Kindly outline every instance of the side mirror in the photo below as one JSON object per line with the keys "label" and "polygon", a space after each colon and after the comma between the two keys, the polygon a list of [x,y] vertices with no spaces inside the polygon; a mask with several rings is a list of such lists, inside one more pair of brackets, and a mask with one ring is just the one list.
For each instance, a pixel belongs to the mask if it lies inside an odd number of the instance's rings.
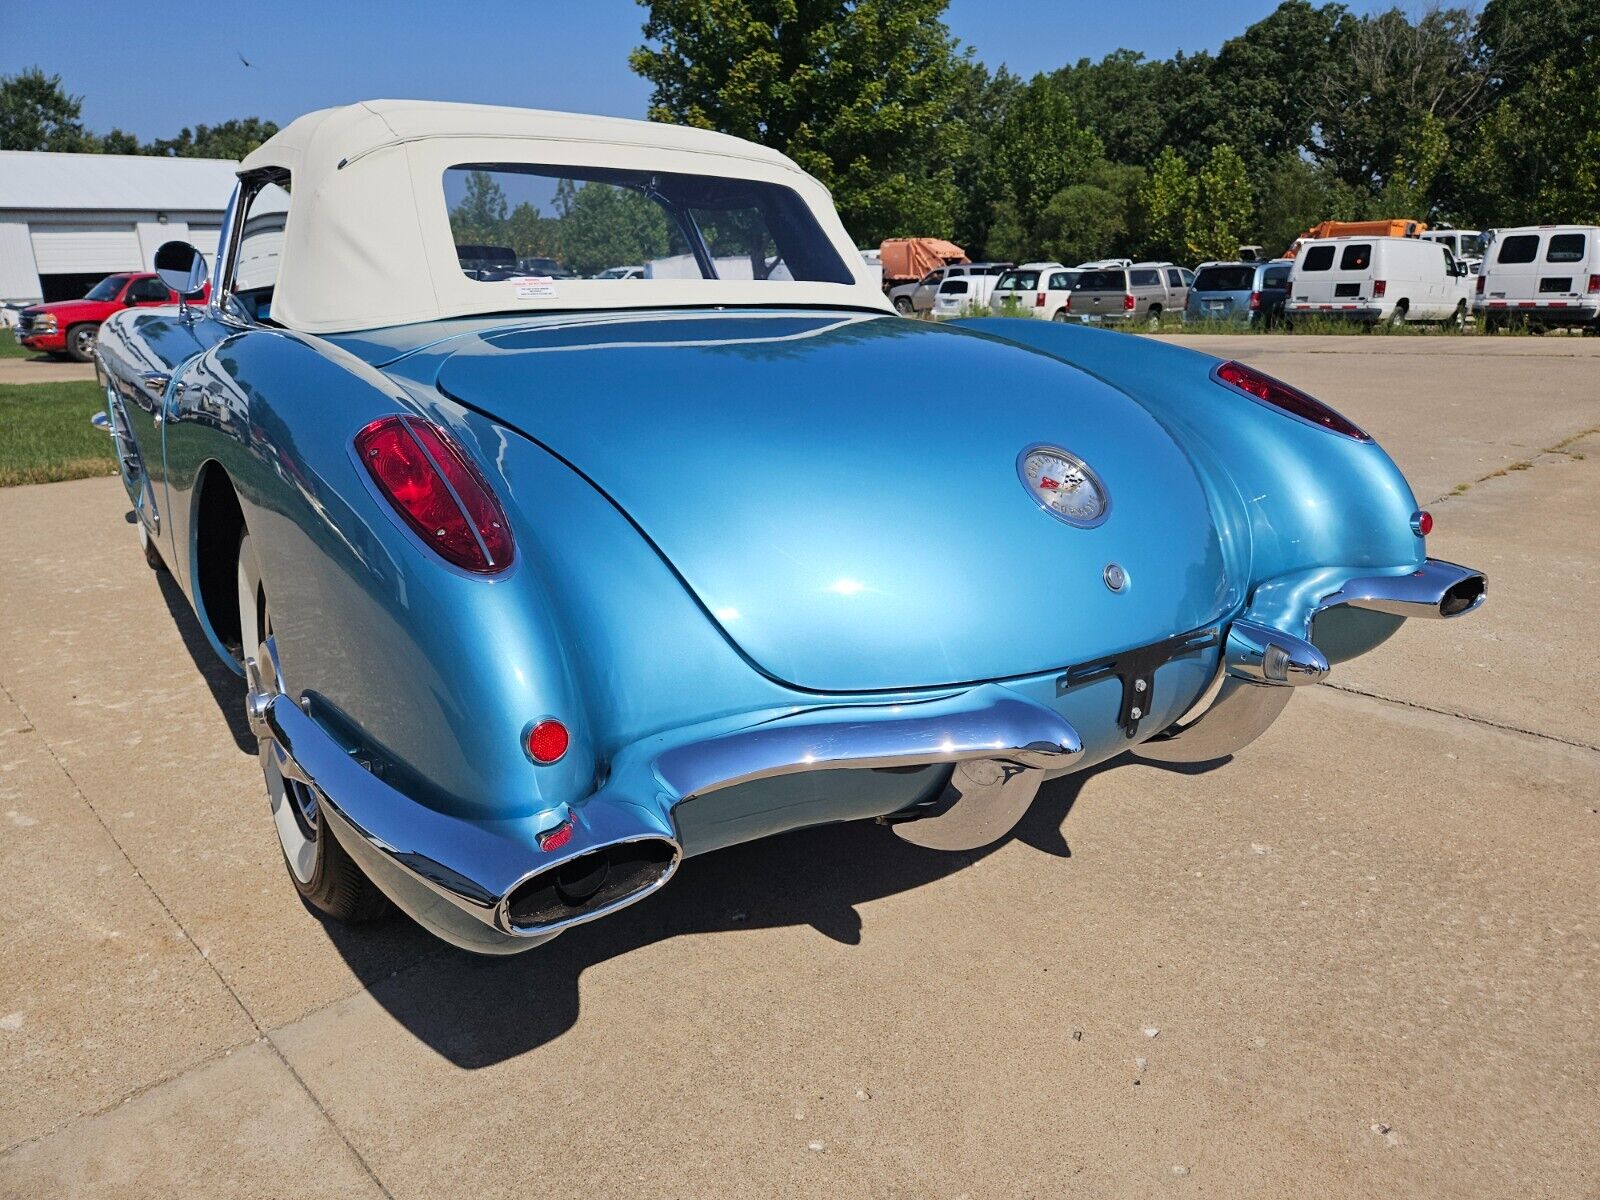
{"label": "side mirror", "polygon": [[186,242],[169,241],[159,247],[154,257],[154,269],[164,284],[183,299],[198,296],[204,289],[208,275],[204,259],[200,252]]}

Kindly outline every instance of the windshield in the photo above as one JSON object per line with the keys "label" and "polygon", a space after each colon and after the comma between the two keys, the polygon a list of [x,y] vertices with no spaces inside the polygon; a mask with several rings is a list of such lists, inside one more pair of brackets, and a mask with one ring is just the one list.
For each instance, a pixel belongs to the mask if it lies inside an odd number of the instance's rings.
{"label": "windshield", "polygon": [[1250,291],[1254,288],[1255,270],[1254,266],[1210,266],[1201,268],[1195,277],[1194,288],[1198,291],[1239,292]]}
{"label": "windshield", "polygon": [[854,278],[798,194],[781,185],[742,179],[620,169],[504,163],[477,163],[454,166],[444,172],[445,197],[461,270],[473,279],[507,278],[500,263],[486,262],[480,252],[487,247],[504,248],[513,260],[538,260],[540,268],[526,271],[530,288],[538,285],[539,276],[560,272],[593,277],[622,263],[641,263],[645,279],[707,279],[852,283]]}
{"label": "windshield", "polygon": [[99,301],[110,301],[115,299],[121,292],[130,277],[124,274],[110,276],[104,279],[85,295],[85,299]]}

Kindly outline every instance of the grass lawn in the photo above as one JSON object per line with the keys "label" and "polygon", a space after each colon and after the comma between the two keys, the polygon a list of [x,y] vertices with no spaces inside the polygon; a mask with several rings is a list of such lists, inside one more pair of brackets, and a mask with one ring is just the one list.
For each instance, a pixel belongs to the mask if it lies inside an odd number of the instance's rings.
{"label": "grass lawn", "polygon": [[0,386],[0,486],[58,481],[113,473],[115,466],[111,437],[90,424],[91,416],[104,408],[104,394],[95,382],[85,381]]}
{"label": "grass lawn", "polygon": [[0,358],[26,358],[33,357],[37,352],[22,346],[17,340],[13,331],[6,328],[0,327]]}

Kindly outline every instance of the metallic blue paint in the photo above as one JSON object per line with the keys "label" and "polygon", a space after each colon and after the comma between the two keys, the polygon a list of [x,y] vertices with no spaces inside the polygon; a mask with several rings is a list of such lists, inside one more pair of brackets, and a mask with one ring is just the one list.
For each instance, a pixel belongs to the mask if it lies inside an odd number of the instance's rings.
{"label": "metallic blue paint", "polygon": [[[231,488],[261,559],[285,682],[317,724],[386,784],[422,809],[532,842],[543,815],[595,793],[624,751],[654,736],[805,704],[943,698],[972,683],[995,682],[1064,716],[1083,738],[1081,769],[1132,745],[1116,722],[1121,691],[1113,678],[1062,693],[1063,669],[1241,616],[1303,626],[1319,597],[1348,576],[1409,572],[1424,558],[1409,487],[1383,451],[1294,421],[1209,379],[1215,360],[1174,346],[1033,320],[981,320],[936,326],[847,311],[640,312],[454,321],[324,339],[221,320],[215,309],[189,324],[167,311],[131,310],[108,321],[100,337],[102,365],[145,459],[161,511],[160,548],[225,661],[237,654],[197,572],[228,548],[202,545],[200,504]],[[348,449],[353,434],[376,416],[415,411],[450,428],[506,505],[519,551],[511,570],[490,579],[452,570],[400,527]],[[709,797],[685,845],[691,852],[803,824],[895,812],[940,782],[942,767],[913,776],[852,770],[755,784]],[[1112,513],[1097,529],[1072,528],[1041,511],[1016,477],[1017,452],[1040,442],[1080,455],[1106,484]],[[1203,694],[1219,667],[1214,649],[1161,666],[1141,739],[1172,725]],[[551,767],[530,763],[519,737],[531,717],[555,714],[573,733],[570,752]],[[1346,657],[1392,632],[1392,617],[1340,648]],[[163,397],[151,397],[136,381],[152,370],[173,375]],[[1130,582],[1119,595],[1101,583],[1108,562],[1122,564]]]}

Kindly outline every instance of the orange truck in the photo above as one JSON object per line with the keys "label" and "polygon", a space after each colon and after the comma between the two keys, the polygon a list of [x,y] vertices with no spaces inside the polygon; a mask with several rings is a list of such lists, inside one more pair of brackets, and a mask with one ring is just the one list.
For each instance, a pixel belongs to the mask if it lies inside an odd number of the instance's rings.
{"label": "orange truck", "polygon": [[1308,240],[1342,237],[1417,237],[1429,228],[1425,222],[1402,218],[1396,219],[1361,221],[1324,221],[1310,228],[1293,242],[1282,257],[1286,259],[1295,259],[1299,246]]}
{"label": "orange truck", "polygon": [[963,249],[946,240],[934,238],[915,237],[886,239],[881,243],[880,254],[884,287],[922,279],[927,273],[941,266],[966,263],[970,261]]}

